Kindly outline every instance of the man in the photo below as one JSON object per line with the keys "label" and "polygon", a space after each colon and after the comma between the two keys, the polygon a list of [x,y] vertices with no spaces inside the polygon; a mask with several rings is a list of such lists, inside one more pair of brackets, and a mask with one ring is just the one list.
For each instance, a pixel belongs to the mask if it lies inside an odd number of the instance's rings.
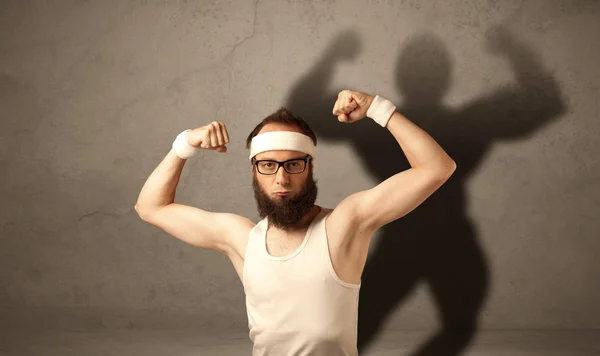
{"label": "man", "polygon": [[333,210],[314,205],[318,188],[313,178],[316,138],[308,125],[283,108],[261,122],[248,137],[254,192],[261,220],[256,224],[247,218],[227,213],[215,213],[175,203],[174,194],[185,161],[201,148],[226,152],[229,139],[225,124],[217,122],[192,130],[184,130],[173,143],[173,149],[148,178],[136,203],[136,210],[143,220],[190,244],[219,251],[230,258],[244,286],[251,339],[254,344],[252,355],[356,355],[358,292],[371,238],[376,230],[412,211],[442,185],[454,172],[456,165],[434,139],[398,112],[390,100],[356,91],[344,90],[339,93],[332,112],[342,123],[353,123],[367,116],[392,133],[412,167],[392,176],[373,188],[355,193],[342,200]]}

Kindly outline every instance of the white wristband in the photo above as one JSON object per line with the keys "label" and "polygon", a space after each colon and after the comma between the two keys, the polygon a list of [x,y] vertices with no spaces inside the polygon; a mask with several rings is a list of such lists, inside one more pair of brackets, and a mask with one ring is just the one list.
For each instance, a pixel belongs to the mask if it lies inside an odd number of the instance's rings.
{"label": "white wristband", "polygon": [[376,122],[383,127],[386,127],[387,124],[392,115],[396,111],[396,106],[390,101],[378,95],[376,95],[368,110],[366,116],[372,118]]}
{"label": "white wristband", "polygon": [[189,144],[186,138],[186,133],[191,130],[188,129],[181,132],[176,138],[173,142],[172,147],[173,150],[176,155],[183,159],[187,159],[193,156],[196,152],[201,149],[194,147]]}

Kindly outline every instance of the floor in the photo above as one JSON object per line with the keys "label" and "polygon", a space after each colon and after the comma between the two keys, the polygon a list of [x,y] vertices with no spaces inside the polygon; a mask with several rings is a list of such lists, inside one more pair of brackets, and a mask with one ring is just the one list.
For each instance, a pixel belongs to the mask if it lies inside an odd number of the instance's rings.
{"label": "floor", "polygon": [[[252,345],[245,331],[218,334],[205,331],[179,330],[115,330],[100,331],[46,331],[2,330],[0,335],[0,356],[21,356],[30,355],[59,356],[81,355],[90,356],[121,355],[134,356],[138,355],[151,356],[198,356],[205,355],[220,356],[251,355]],[[600,330],[568,330],[528,331],[480,331],[469,347],[460,355],[471,356],[575,356],[600,355]],[[365,350],[361,355],[377,356],[408,355],[430,334],[424,331],[388,331],[377,340],[369,350]]]}

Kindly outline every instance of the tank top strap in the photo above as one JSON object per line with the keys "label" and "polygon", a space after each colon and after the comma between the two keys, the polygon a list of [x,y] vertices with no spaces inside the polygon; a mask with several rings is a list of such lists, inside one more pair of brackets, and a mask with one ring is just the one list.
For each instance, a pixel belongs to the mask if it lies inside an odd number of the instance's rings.
{"label": "tank top strap", "polygon": [[304,248],[304,253],[313,256],[317,256],[318,260],[322,263],[322,266],[326,268],[329,257],[329,250],[325,227],[325,221],[332,209],[327,209],[321,208],[321,212],[316,216],[310,232],[310,236],[307,236],[308,240],[306,245]]}
{"label": "tank top strap", "polygon": [[264,233],[266,229],[266,218],[263,218],[252,228],[249,234],[245,254],[243,268],[242,285],[243,283],[244,290],[246,290],[246,279],[247,271],[250,267],[249,268],[249,264],[258,263],[258,260],[262,254],[260,248],[261,249],[265,242],[264,239]]}

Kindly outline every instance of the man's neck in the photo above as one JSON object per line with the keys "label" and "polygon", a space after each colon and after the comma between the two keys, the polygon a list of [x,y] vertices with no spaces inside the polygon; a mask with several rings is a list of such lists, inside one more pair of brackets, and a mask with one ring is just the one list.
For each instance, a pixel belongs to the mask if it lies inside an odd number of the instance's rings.
{"label": "man's neck", "polygon": [[314,205],[309,212],[305,214],[305,215],[296,225],[285,230],[274,226],[269,223],[268,229],[278,234],[283,235],[290,235],[296,232],[304,231],[310,224],[316,216],[320,213],[321,209],[318,205]]}

